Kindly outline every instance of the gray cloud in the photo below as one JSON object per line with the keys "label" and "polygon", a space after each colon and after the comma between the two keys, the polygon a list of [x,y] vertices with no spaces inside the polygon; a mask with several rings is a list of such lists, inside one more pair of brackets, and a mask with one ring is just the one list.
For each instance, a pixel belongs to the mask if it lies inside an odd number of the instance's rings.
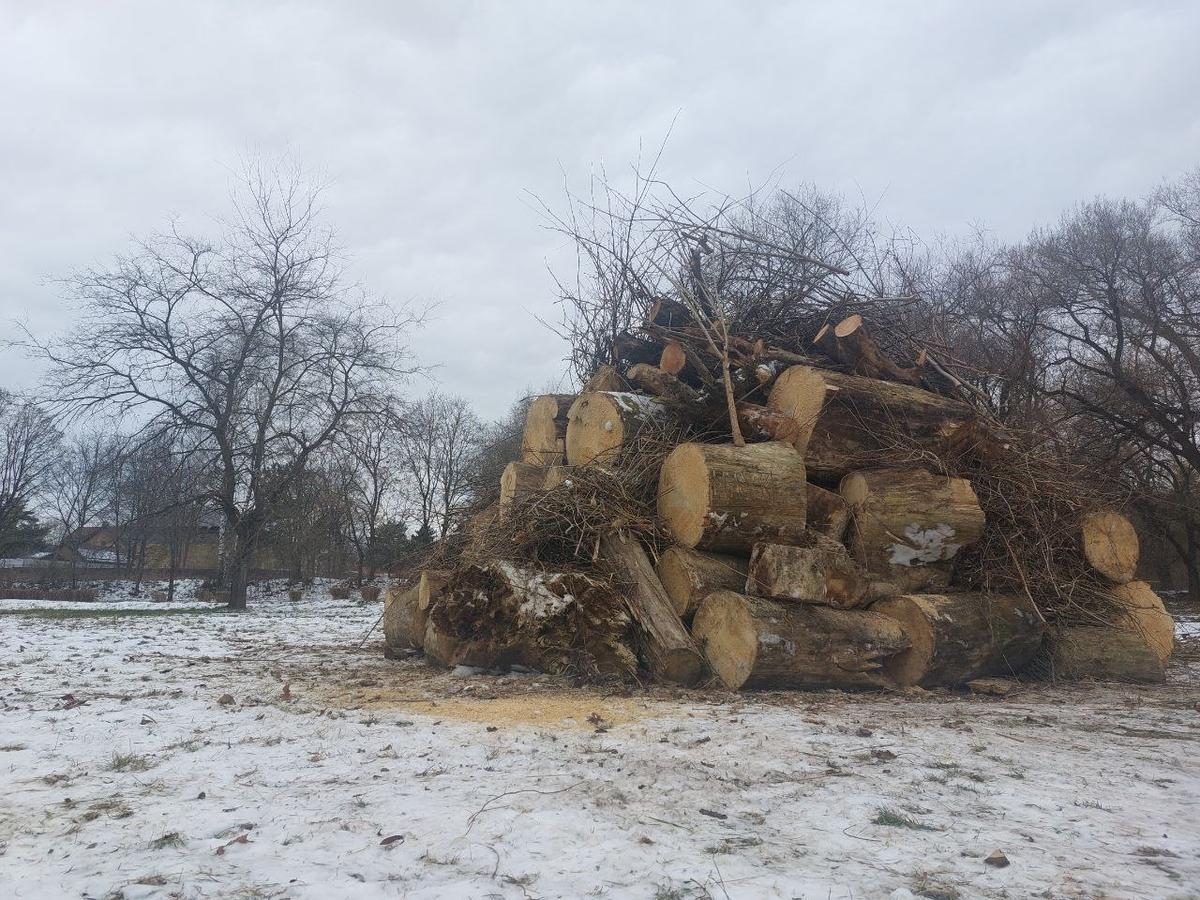
{"label": "gray cloud", "polygon": [[[557,377],[563,348],[532,316],[553,316],[553,289],[545,265],[570,261],[561,240],[546,231],[526,192],[560,202],[563,174],[579,188],[597,164],[622,174],[643,145],[653,147],[676,121],[661,171],[690,190],[702,185],[735,193],[772,176],[881,200],[880,213],[927,236],[984,222],[1002,237],[1014,237],[1095,193],[1136,194],[1199,163],[1200,4],[1178,3],[745,2],[633,3],[531,2],[479,3],[8,3],[0,5],[0,317],[22,317],[41,332],[70,325],[70,312],[46,278],[108,258],[176,213],[199,230],[224,210],[232,168],[246,152],[294,153],[329,178],[328,215],[353,258],[353,272],[374,292],[397,301],[437,299],[440,316],[416,341],[425,361],[447,363],[437,374],[444,388],[470,397],[486,414],[498,414],[519,391]],[[0,358],[0,385],[27,384],[33,375],[25,361]]]}

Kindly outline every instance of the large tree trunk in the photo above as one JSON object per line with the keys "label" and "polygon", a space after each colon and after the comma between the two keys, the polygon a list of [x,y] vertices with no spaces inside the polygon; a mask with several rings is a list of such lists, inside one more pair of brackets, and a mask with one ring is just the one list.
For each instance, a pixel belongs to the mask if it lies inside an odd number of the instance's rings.
{"label": "large tree trunk", "polygon": [[909,592],[948,585],[955,556],[961,548],[977,541],[982,534],[985,518],[970,483],[963,479],[939,476],[918,470],[878,469],[850,474],[841,483],[841,494],[852,511],[852,528],[848,547],[867,570]]}
{"label": "large tree trunk", "polygon": [[745,560],[733,556],[706,553],[682,547],[670,547],[660,555],[656,571],[676,612],[684,622],[690,621],[703,598],[712,590],[721,589],[741,591],[745,588],[747,573],[747,564]]}
{"label": "large tree trunk", "polygon": [[907,595],[874,603],[872,610],[895,619],[903,628],[910,642],[910,648],[890,659],[884,668],[889,677],[901,686],[918,685],[924,687],[958,684],[983,676],[1009,676],[1020,672],[1033,659],[1042,643],[1044,623],[1034,604],[1024,595],[958,594],[954,595]]}
{"label": "large tree trunk", "polygon": [[1127,629],[1104,626],[1076,626],[1056,629],[1050,634],[1048,658],[1051,674],[1055,677],[1071,680],[1086,679],[1140,683],[1160,683],[1166,680],[1162,661],[1140,636]]}
{"label": "large tree trunk", "polygon": [[618,532],[602,537],[600,549],[602,561],[619,584],[638,632],[641,655],[648,670],[658,678],[687,685],[696,683],[703,676],[703,661],[696,644],[688,633],[653,568],[647,555],[635,536]]}
{"label": "large tree trunk", "polygon": [[658,514],[678,543],[689,548],[748,554],[757,541],[788,543],[805,533],[807,486],[802,456],[789,445],[776,442],[742,446],[687,443],[676,448],[665,460],[661,471],[658,493]]}
{"label": "large tree trunk", "polygon": [[749,594],[780,600],[790,600],[846,609],[863,605],[867,600],[869,581],[867,574],[854,561],[841,543],[814,532],[808,532],[793,546],[764,543],[756,544],[750,560],[745,591]]}
{"label": "large tree trunk", "polygon": [[795,423],[787,437],[804,455],[810,477],[820,480],[835,480],[857,469],[878,467],[895,461],[897,465],[911,464],[912,452],[938,446],[957,426],[975,418],[975,412],[968,404],[907,385],[842,374],[806,366],[792,366],[775,380],[767,404],[790,417]]}
{"label": "large tree trunk", "polygon": [[569,465],[611,464],[620,462],[622,450],[634,443],[639,433],[646,429],[661,429],[674,419],[670,405],[659,399],[638,394],[613,392],[609,393],[588,393],[580,395],[570,408],[566,441],[566,457]]}
{"label": "large tree trunk", "polygon": [[575,399],[575,394],[550,394],[536,397],[531,403],[526,418],[522,439],[522,462],[536,466],[547,466],[561,464],[565,459],[565,443],[569,410]]}
{"label": "large tree trunk", "polygon": [[383,621],[385,656],[395,656],[410,650],[420,650],[423,646],[427,623],[427,611],[420,608],[418,601],[419,590],[417,584],[410,587],[391,586],[388,590],[385,602]]}
{"label": "large tree trunk", "polygon": [[1084,517],[1081,526],[1081,546],[1086,560],[1098,573],[1118,584],[1124,584],[1133,580],[1136,574],[1139,557],[1139,543],[1137,534],[1131,522],[1124,516],[1112,510],[1102,510],[1091,513]]}
{"label": "large tree trunk", "polygon": [[909,646],[901,627],[888,617],[866,610],[839,610],[823,607],[773,601],[720,590],[710,593],[701,604],[693,624],[693,634],[701,644],[708,664],[729,689],[888,688],[892,684],[882,671],[886,660]]}
{"label": "large tree trunk", "polygon": [[1164,606],[1161,599],[1146,582],[1132,581],[1128,583],[1114,586],[1110,592],[1124,613],[1122,620],[1116,623],[1116,627],[1123,627],[1137,634],[1165,665],[1174,650],[1175,634],[1175,622]]}
{"label": "large tree trunk", "polygon": [[503,517],[515,499],[523,496],[542,491],[548,468],[524,462],[514,462],[507,465],[501,476],[499,499],[499,515]]}
{"label": "large tree trunk", "polygon": [[436,635],[432,655],[446,665],[482,665],[488,667],[520,665],[555,674],[631,678],[636,674],[637,662],[630,645],[632,626],[623,598],[606,584],[579,573],[544,573],[498,561],[485,567],[468,567],[455,574],[431,608],[429,621]]}

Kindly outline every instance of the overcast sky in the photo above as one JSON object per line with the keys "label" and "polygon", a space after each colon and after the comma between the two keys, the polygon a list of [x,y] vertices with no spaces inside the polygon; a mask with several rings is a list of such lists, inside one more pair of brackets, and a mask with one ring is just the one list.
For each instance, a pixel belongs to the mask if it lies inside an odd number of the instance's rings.
{"label": "overcast sky", "polygon": [[[424,362],[448,364],[437,375],[443,389],[467,396],[486,415],[497,415],[524,389],[549,384],[562,370],[562,346],[533,316],[553,316],[553,287],[546,265],[564,262],[562,242],[546,231],[528,193],[561,203],[563,178],[582,188],[595,165],[617,173],[674,127],[661,172],[689,190],[699,184],[734,193],[770,177],[878,200],[884,216],[929,236],[983,223],[1002,238],[1016,238],[1078,201],[1100,194],[1138,195],[1200,163],[1200,2],[822,2],[335,2],[0,2],[0,328],[20,318],[43,334],[69,326],[69,310],[51,279],[79,266],[101,263],[174,215],[201,232],[225,211],[232,170],[246,153],[293,154],[330,179],[327,216],[353,257],[353,273],[375,294],[396,302],[437,300],[439,317],[416,341]],[[0,386],[27,387],[33,375],[26,361],[0,356]]]}

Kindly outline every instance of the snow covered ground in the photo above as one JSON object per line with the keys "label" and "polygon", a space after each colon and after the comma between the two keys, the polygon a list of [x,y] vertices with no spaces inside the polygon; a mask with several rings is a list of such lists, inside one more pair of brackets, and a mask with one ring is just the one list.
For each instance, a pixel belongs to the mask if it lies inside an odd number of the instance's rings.
{"label": "snow covered ground", "polygon": [[[190,605],[69,604],[3,601],[0,617],[0,898],[263,897],[738,898],[1197,897],[1200,885],[1200,645],[1185,647],[1166,687],[1036,686],[1004,699],[920,692],[905,696],[817,694],[739,696],[660,689],[635,692],[578,688],[542,675],[460,677],[381,657],[378,630],[359,648],[380,607],[328,599],[317,589],[301,602],[261,599],[246,614]],[[984,863],[998,849],[1010,860],[1005,868]]]}

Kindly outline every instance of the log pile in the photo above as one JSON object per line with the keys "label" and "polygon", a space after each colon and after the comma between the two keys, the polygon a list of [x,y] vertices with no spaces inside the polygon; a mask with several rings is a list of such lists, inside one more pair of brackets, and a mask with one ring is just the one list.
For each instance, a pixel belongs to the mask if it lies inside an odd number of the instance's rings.
{"label": "log pile", "polygon": [[389,653],[418,649],[441,665],[512,666],[593,678],[649,678],[686,685],[713,683],[729,689],[890,689],[960,685],[982,677],[1012,677],[1035,667],[1061,676],[1160,680],[1173,646],[1173,623],[1149,585],[1136,580],[1138,539],[1127,519],[1113,509],[1082,509],[1065,540],[1059,527],[1045,552],[1032,552],[1029,534],[1007,513],[1037,499],[998,476],[1021,452],[973,401],[964,384],[922,353],[908,365],[892,360],[873,340],[861,315],[824,326],[806,353],[771,346],[751,336],[713,333],[685,304],[662,300],[651,307],[642,328],[615,340],[611,360],[596,371],[579,394],[541,395],[530,404],[520,454],[502,474],[498,504],[471,516],[455,553],[412,588],[390,593],[384,620]]}

